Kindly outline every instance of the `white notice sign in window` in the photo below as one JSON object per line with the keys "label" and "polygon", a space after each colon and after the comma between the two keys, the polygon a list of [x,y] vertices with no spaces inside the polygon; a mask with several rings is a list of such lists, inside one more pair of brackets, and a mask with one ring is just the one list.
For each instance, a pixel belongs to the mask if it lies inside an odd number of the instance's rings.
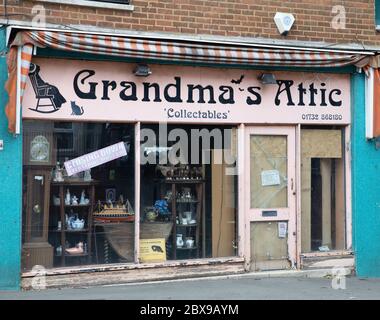
{"label": "white notice sign in window", "polygon": [[68,176],[70,176],[76,173],[84,171],[100,165],[113,160],[127,155],[127,153],[124,142],[120,142],[115,144],[84,155],[74,159],[65,162],[64,165],[67,172]]}
{"label": "white notice sign in window", "polygon": [[269,186],[280,185],[281,181],[280,180],[280,175],[278,170],[265,170],[261,172],[261,182],[262,186]]}

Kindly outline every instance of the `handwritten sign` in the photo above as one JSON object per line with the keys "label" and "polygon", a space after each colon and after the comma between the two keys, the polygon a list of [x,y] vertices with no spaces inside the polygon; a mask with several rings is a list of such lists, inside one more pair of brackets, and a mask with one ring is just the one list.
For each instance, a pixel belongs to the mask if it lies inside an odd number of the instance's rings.
{"label": "handwritten sign", "polygon": [[64,165],[68,175],[70,176],[76,173],[78,173],[92,168],[108,162],[127,155],[127,153],[124,142],[119,142],[119,143],[112,145],[84,155],[74,159],[65,162]]}

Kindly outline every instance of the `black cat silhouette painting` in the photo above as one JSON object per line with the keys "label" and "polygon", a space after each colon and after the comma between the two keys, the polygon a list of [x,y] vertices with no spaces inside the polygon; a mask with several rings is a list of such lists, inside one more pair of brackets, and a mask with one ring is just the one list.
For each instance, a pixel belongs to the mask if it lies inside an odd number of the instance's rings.
{"label": "black cat silhouette painting", "polygon": [[33,63],[30,63],[29,76],[37,101],[36,108],[28,108],[31,110],[41,113],[52,113],[58,111],[61,107],[66,101],[66,100],[59,91],[57,87],[46,82],[42,79],[39,73],[40,71],[40,66]]}
{"label": "black cat silhouette painting", "polygon": [[74,115],[79,116],[83,115],[84,111],[83,107],[79,106],[74,102],[76,101],[71,101],[71,107],[72,111],[71,115]]}

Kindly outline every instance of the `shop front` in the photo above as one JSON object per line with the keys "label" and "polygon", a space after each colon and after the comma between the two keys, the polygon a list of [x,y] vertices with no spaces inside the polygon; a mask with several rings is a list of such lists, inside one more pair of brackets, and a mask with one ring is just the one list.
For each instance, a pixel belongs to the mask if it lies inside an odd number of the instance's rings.
{"label": "shop front", "polygon": [[350,73],[302,71],[283,71],[279,68],[268,69],[182,63],[162,64],[155,62],[94,60],[87,56],[67,58],[37,54],[29,60],[22,103],[22,159],[23,174],[21,267],[24,287],[31,288],[36,266],[42,266],[50,286],[74,285],[73,282],[99,284],[137,280],[165,278],[200,275],[208,268],[214,274],[291,269],[302,269],[309,258],[352,255],[351,178],[350,166],[351,90]]}
{"label": "shop front", "polygon": [[[176,260],[245,256],[248,269],[259,270],[295,268],[300,264],[299,254],[319,251],[345,250],[350,247],[346,197],[349,184],[346,166],[347,156],[344,146],[350,134],[346,133],[350,120],[349,78],[345,75],[328,74],[323,80],[317,74],[273,72],[276,83],[262,84],[259,80],[262,72],[249,70],[149,65],[152,74],[147,77],[139,77],[134,74],[135,64],[127,63],[33,58],[23,102],[23,155],[24,175],[23,224],[24,228],[23,271],[30,271],[36,264],[50,268],[115,263],[162,262]],[[297,205],[301,210],[297,216]]]}

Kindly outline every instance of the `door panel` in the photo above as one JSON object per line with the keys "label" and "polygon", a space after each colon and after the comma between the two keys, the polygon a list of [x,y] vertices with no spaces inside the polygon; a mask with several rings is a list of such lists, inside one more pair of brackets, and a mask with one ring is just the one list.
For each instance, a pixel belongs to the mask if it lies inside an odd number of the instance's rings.
{"label": "door panel", "polygon": [[293,266],[296,260],[295,225],[296,218],[295,211],[295,128],[291,127],[253,127],[247,128],[246,141],[246,162],[245,166],[249,171],[247,184],[246,209],[248,218],[247,225],[250,229],[250,264],[252,270],[284,269]]}
{"label": "door panel", "polygon": [[287,136],[276,136],[250,135],[250,198],[251,208],[274,208],[287,207]]}
{"label": "door panel", "polygon": [[287,236],[283,237],[278,237],[278,222],[274,221],[275,222],[251,222],[250,227],[251,257],[254,257],[251,262],[251,270],[256,270],[284,269],[289,268],[288,251]]}

